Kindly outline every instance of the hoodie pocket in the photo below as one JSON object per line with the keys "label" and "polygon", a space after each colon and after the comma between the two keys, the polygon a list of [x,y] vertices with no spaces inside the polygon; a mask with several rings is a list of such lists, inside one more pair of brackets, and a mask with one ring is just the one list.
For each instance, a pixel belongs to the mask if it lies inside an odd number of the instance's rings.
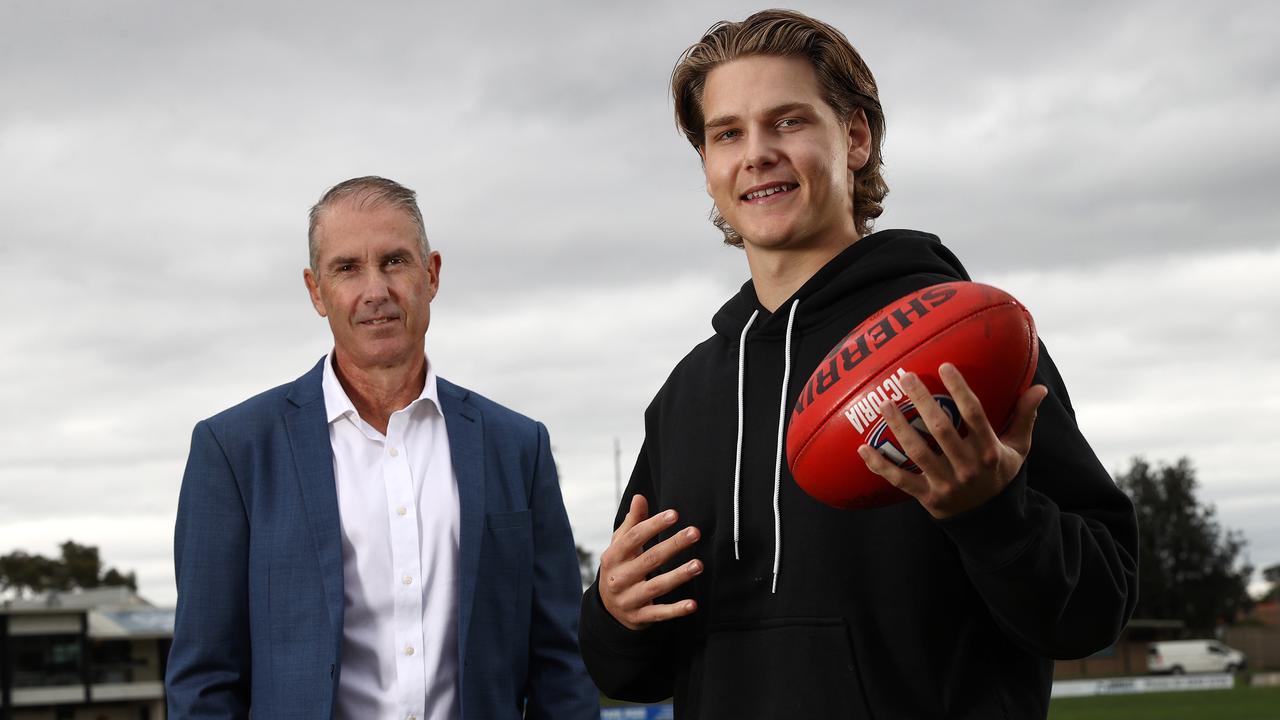
{"label": "hoodie pocket", "polygon": [[747,623],[717,624],[709,629],[703,656],[700,706],[693,715],[699,718],[869,718],[868,712],[845,620],[841,618],[778,618]]}

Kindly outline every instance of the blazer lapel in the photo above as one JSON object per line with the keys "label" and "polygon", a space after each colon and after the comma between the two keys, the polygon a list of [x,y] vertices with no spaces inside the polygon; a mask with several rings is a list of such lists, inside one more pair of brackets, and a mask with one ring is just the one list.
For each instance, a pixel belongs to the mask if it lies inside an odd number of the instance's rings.
{"label": "blazer lapel", "polygon": [[468,634],[477,576],[485,513],[485,490],[483,438],[484,433],[483,418],[479,411],[467,401],[468,391],[438,377],[438,389],[448,436],[453,468],[458,483],[460,519],[459,576],[459,669],[464,666]]}
{"label": "blazer lapel", "polygon": [[344,586],[340,521],[330,441],[321,382],[325,358],[295,383],[287,398],[298,408],[284,416],[302,496],[322,576],[325,595],[332,625],[340,644],[343,622]]}

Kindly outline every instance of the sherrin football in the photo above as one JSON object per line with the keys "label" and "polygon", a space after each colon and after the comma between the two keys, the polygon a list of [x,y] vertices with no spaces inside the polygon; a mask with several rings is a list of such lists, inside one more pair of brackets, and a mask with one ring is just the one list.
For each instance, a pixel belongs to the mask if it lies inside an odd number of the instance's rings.
{"label": "sherrin football", "polygon": [[904,469],[919,473],[876,408],[882,400],[893,401],[917,429],[929,439],[922,419],[899,382],[908,371],[917,375],[964,434],[957,407],[938,376],[938,367],[947,361],[955,365],[979,399],[996,433],[1005,430],[1020,396],[1030,386],[1038,357],[1038,343],[1032,316],[1015,298],[997,288],[973,282],[948,282],[910,293],[874,314],[840,341],[818,366],[802,390],[792,413],[786,439],[788,464],[798,485],[819,501],[838,508],[876,508],[910,498],[869,469],[856,451],[864,442]]}

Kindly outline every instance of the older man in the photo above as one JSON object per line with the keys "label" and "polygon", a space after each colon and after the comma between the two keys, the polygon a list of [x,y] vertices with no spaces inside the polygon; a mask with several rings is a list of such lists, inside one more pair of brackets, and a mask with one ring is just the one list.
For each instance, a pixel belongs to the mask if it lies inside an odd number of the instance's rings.
{"label": "older man", "polygon": [[167,681],[171,717],[346,718],[599,718],[597,695],[583,668],[575,642],[580,583],[574,546],[544,426],[439,377],[423,349],[432,300],[439,289],[441,256],[429,247],[414,192],[387,179],[363,176],[331,188],[310,211],[310,264],[303,275],[313,305],[332,330],[334,349],[304,376],[197,424],[179,501],[175,543],[178,607]]}

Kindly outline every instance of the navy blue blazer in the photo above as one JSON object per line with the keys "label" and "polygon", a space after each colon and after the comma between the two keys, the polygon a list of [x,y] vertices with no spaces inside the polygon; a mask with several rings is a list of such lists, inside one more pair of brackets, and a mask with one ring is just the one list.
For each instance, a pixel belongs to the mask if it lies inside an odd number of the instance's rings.
{"label": "navy blue blazer", "polygon": [[[342,659],[344,588],[338,505],[322,385],[323,361],[295,382],[270,390],[196,425],[180,495],[175,535],[175,560],[178,594],[173,644],[166,668],[169,718],[244,718],[324,718],[331,718]],[[441,379],[437,384],[458,485],[460,509],[458,633],[460,698],[463,718],[493,720],[509,718],[599,719],[598,693],[586,674],[576,642],[581,589],[576,553],[544,425]]]}

